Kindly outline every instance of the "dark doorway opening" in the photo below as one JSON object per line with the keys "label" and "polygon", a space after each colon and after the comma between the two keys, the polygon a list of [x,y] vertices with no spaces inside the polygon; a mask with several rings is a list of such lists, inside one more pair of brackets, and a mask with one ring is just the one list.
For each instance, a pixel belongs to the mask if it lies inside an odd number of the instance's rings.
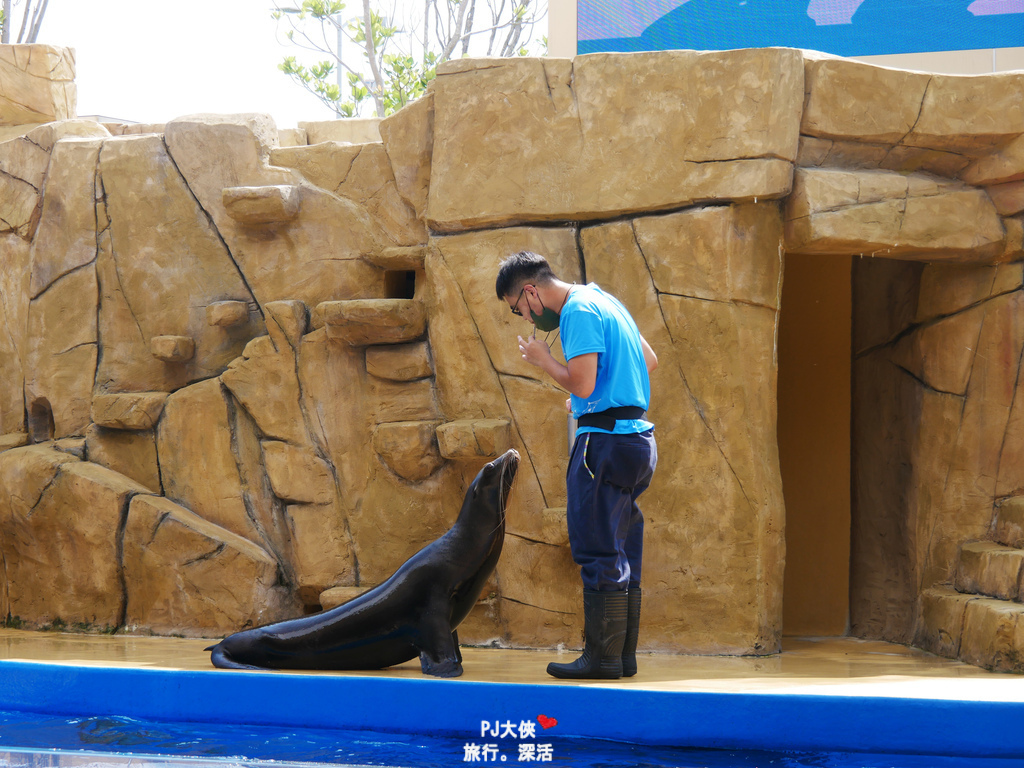
{"label": "dark doorway opening", "polygon": [[783,630],[785,635],[840,636],[848,634],[849,614],[851,490],[851,461],[852,257],[786,254],[779,326],[778,357],[778,442],[786,512],[786,558],[783,597]]}
{"label": "dark doorway opening", "polygon": [[29,410],[28,417],[29,441],[33,444],[54,440],[55,425],[51,406],[46,398],[40,398],[32,402]]}

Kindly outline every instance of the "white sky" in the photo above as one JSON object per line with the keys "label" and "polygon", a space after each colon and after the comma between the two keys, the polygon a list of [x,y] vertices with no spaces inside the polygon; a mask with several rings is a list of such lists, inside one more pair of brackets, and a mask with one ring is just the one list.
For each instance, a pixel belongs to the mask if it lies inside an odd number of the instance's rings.
{"label": "white sky", "polygon": [[50,0],[37,42],[72,47],[76,52],[78,99],[78,113],[148,123],[160,123],[187,114],[203,112],[225,113],[268,112],[280,128],[295,127],[299,121],[332,120],[335,114],[276,69],[282,58],[298,50],[278,43],[275,23],[270,15],[271,0]]}

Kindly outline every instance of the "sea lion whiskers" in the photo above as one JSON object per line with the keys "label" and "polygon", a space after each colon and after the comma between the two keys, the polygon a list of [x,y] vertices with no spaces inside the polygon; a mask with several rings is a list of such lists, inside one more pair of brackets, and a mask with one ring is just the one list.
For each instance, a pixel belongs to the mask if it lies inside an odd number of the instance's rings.
{"label": "sea lion whiskers", "polygon": [[492,531],[496,531],[506,523],[507,509],[509,499],[514,486],[513,482],[517,472],[520,459],[518,452],[512,449],[500,458],[507,459],[503,464],[501,473],[499,477],[499,522]]}

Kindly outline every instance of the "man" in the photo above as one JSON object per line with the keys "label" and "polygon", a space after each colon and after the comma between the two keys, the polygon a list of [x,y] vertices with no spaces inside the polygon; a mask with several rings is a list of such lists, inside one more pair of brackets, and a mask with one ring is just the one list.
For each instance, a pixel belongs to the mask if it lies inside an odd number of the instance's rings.
{"label": "man", "polygon": [[[567,523],[573,560],[580,566],[584,590],[585,647],[582,656],[570,664],[549,663],[547,673],[560,678],[616,678],[635,675],[640,610],[643,518],[635,500],[649,485],[658,459],[652,425],[645,417],[650,397],[649,374],[658,366],[657,358],[622,303],[592,283],[581,287],[558,279],[544,257],[523,250],[500,264],[495,291],[517,316],[528,317],[536,329],[528,338],[517,337],[523,359],[544,371],[571,395],[568,404],[579,423],[567,471]],[[536,339],[536,331],[560,331],[565,366],[553,357],[546,342]]]}

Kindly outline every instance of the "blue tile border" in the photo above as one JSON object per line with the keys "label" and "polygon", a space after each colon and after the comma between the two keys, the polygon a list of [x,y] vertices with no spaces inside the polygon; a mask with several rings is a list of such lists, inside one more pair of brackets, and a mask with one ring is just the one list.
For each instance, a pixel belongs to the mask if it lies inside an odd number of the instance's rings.
{"label": "blue tile border", "polygon": [[152,720],[325,728],[365,729],[388,732],[429,733],[480,740],[480,722],[534,720],[541,714],[558,719],[551,735],[614,740],[641,744],[733,749],[877,752],[1024,758],[1024,702],[976,701],[766,693],[667,692],[608,686],[506,684],[453,680],[150,669],[64,665],[0,660],[0,709],[70,716],[118,715]]}

